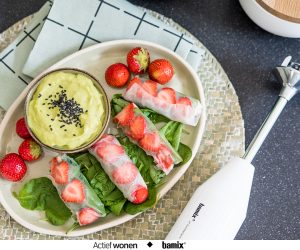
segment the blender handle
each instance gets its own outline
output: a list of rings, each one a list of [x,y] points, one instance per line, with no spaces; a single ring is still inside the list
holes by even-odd
[[[245,153],[242,158],[251,163],[253,159],[263,143],[268,134],[272,128],[274,124],[280,115],[281,113],[288,101],[287,99],[281,96],[280,96],[276,102],[268,116],[266,118],[248,147]]]

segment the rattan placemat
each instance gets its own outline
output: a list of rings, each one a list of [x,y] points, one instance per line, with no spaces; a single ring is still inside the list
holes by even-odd
[[[172,20],[152,11],[146,10],[155,17],[191,37],[198,46],[205,50],[202,64],[198,70],[198,74],[202,82],[205,93],[207,109],[207,119],[206,130],[198,153],[191,165],[184,175],[178,182],[158,203],[155,208],[149,210],[132,220],[121,225],[81,237],[77,237],[74,239],[100,239],[104,240],[109,239],[164,239],[196,188],[208,178],[212,175],[232,157],[242,155],[244,151],[244,125],[238,100],[238,98],[232,85],[221,66],[212,54],[191,34]],[[25,228],[13,220],[0,204],[0,239],[61,239],[65,238],[36,233]],[[10,28],[0,35],[0,51],[10,44],[27,23],[30,21],[31,17],[27,17]],[[0,108],[0,122],[4,114],[4,110]]]

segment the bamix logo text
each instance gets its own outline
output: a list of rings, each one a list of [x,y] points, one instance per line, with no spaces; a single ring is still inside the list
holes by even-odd
[[[186,242],[180,242],[178,241],[175,243],[172,242],[172,243],[162,241],[162,248],[165,249],[184,249],[184,244],[185,246]]]

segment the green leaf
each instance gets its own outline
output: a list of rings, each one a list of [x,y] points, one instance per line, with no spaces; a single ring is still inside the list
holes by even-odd
[[[122,95],[120,94],[115,94],[112,99],[111,102],[112,116],[114,116],[120,112],[123,108],[129,104],[129,102],[123,99]]]
[[[152,207],[154,207],[157,201],[157,192],[155,188],[156,187],[148,187],[148,197],[146,201],[140,204],[134,204],[130,202],[127,202],[125,205],[125,209],[124,207],[125,212],[129,213],[129,214],[133,215],[137,213],[142,212]]]
[[[124,204],[125,204],[126,200],[121,192],[110,179],[103,169],[101,165],[95,157],[89,153],[86,153],[79,155],[74,159],[80,166],[80,171],[84,174],[90,185],[98,196],[105,206],[105,208],[112,212],[116,215],[118,215],[122,212]]]
[[[141,110],[145,116],[146,115],[154,124],[162,122],[166,122],[170,121],[170,119],[150,109],[146,108],[141,108]]]
[[[149,170],[150,176],[153,181],[156,185],[160,183],[162,179],[166,176],[164,172],[158,169],[152,165],[151,165]]]
[[[121,213],[124,206],[127,200],[127,199],[124,198],[124,199],[118,201],[117,203],[113,204],[109,207],[112,212],[116,215],[120,215],[120,213]]]
[[[32,210],[45,211],[45,215],[47,219],[51,224],[56,225],[63,225],[70,218],[72,214],[70,210],[66,206],[60,198],[58,193],[56,189],[53,185],[50,179],[44,177],[33,179],[26,183],[19,192],[19,194],[15,193],[13,194],[18,200],[21,206],[27,209]]]
[[[175,150],[178,151],[179,146],[181,138],[183,128],[183,124],[182,124],[179,122],[173,121],[171,121],[166,124],[160,129],[160,133],[163,134],[170,143]]]
[[[182,159],[182,163],[181,161],[177,166],[180,166],[184,164],[189,161],[192,156],[192,150],[186,145],[182,143],[179,144],[178,152]]]
[[[120,143],[124,148],[126,152],[126,153],[137,167],[138,168],[141,175],[146,183],[148,187],[151,186],[155,186],[165,175],[162,171],[157,169],[154,162],[153,157],[150,156],[145,153],[143,149],[142,149],[138,146],[130,141],[127,137],[123,136],[125,137],[118,137],[118,139]]]

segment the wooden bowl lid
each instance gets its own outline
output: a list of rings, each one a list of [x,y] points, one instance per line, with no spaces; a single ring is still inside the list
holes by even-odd
[[[279,18],[289,21],[293,22],[300,23],[300,0],[256,0],[258,4],[273,15],[277,16]]]

